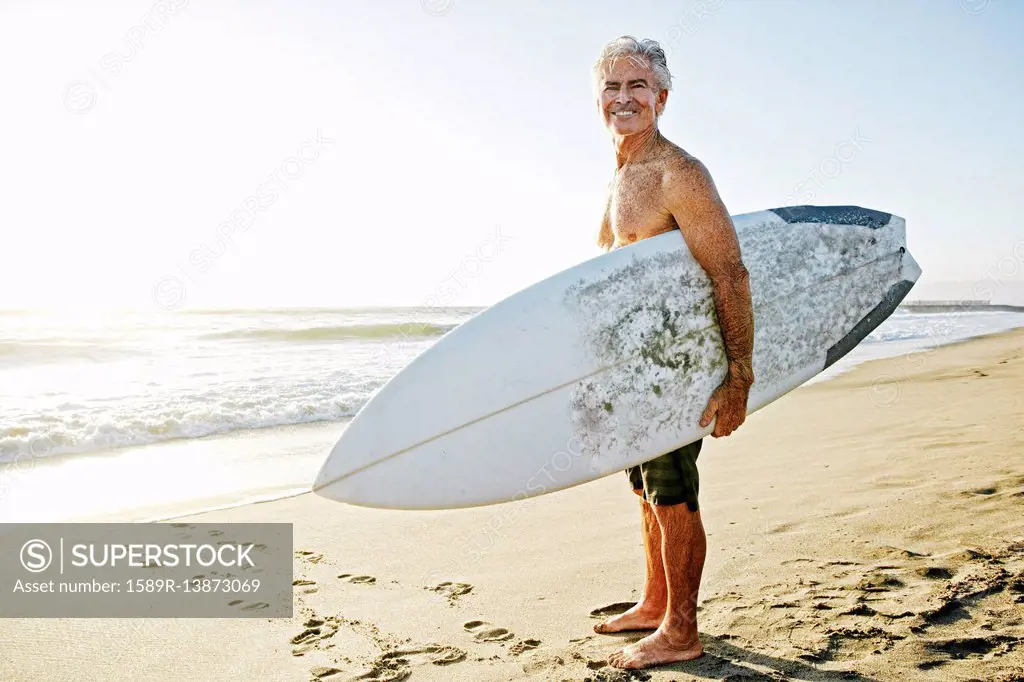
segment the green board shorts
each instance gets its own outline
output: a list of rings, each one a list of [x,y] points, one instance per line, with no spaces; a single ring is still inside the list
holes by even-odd
[[[629,468],[625,471],[634,490],[643,495],[643,499],[654,505],[673,505],[685,503],[691,512],[698,512],[699,477],[696,462],[703,440],[699,440],[646,462]]]

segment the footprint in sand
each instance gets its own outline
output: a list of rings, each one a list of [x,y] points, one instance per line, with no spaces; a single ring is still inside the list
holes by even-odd
[[[319,639],[322,633],[321,628],[317,627],[313,628],[308,628],[291,638],[290,642],[293,644],[303,644],[314,639]]]
[[[565,665],[565,660],[559,656],[536,656],[522,666],[523,671],[528,675],[533,676],[538,676],[546,673],[552,676],[556,676],[559,668]],[[622,680],[629,679],[623,676]]]
[[[1022,572],[1010,580],[1007,585],[1009,591],[1018,595],[1015,599],[1019,602],[1024,596],[1024,572]]]
[[[529,650],[535,649],[542,644],[541,640],[535,639],[525,639],[517,642],[511,646],[509,650],[512,655],[519,655]]]
[[[270,604],[265,602],[257,602],[241,608],[242,611],[251,611],[262,610],[270,607]]]
[[[452,646],[428,645],[428,646],[400,649],[388,652],[381,656],[381,660],[392,661],[409,666],[413,666],[430,664],[440,666],[448,665],[464,660],[467,655],[465,651]]]
[[[424,589],[428,590],[447,600],[450,604],[454,604],[460,597],[470,593],[473,589],[472,584],[445,581],[432,587],[425,587]]]
[[[316,680],[327,679],[331,677],[342,673],[343,671],[339,669],[327,666],[318,666],[311,669],[310,672],[312,678]]]
[[[355,575],[346,573],[338,575],[338,578],[354,584],[372,584],[376,583],[376,578],[368,575]]]
[[[466,652],[451,646],[428,645],[420,647],[411,647],[389,651],[379,656],[369,669],[352,679],[374,682],[395,682],[408,678],[412,673],[413,666],[430,665],[444,666],[463,661],[466,657]]]
[[[323,555],[309,550],[296,550],[294,553],[295,557],[301,560],[306,561],[312,564],[320,564],[323,560]]]
[[[515,634],[504,628],[494,627],[489,623],[485,621],[474,620],[464,624],[464,629],[473,635],[475,640],[479,642],[484,642],[505,641],[512,638]]]
[[[849,661],[861,659],[872,654],[877,654],[891,649],[907,637],[873,626],[862,627],[825,627],[826,640],[822,641],[820,650],[807,652],[797,657],[813,662],[832,661]]]
[[[315,581],[306,579],[298,579],[293,581],[293,587],[303,587],[307,588],[300,591],[304,594],[313,594],[319,592],[319,587],[317,586]]]
[[[1024,638],[1010,635],[990,635],[992,636],[955,638],[941,641],[926,642],[925,646],[933,652],[947,654],[953,659],[978,658],[990,656],[1000,656],[1010,652],[1023,642]]]
[[[894,576],[878,573],[872,573],[864,576],[857,586],[857,589],[864,592],[886,592],[905,586],[904,582]]]
[[[315,648],[319,648],[322,641],[332,638],[340,630],[340,624],[336,617],[319,618],[312,616],[303,623],[303,630],[291,638],[289,642],[293,645],[292,656],[301,656]]]
[[[959,600],[945,596],[941,596],[937,607],[922,610],[919,614],[928,625],[949,625],[962,620],[970,620],[972,617],[970,612]],[[916,631],[920,632],[924,630],[924,626],[918,626]]]
[[[362,673],[350,678],[353,682],[364,680],[368,682],[398,682],[406,679],[413,673],[411,668],[393,661],[382,661],[378,659],[371,667]]]
[[[362,674],[351,679],[354,681],[361,680],[365,680],[369,682],[399,682],[408,678],[413,673],[410,668],[401,667],[393,669],[375,667]]]
[[[931,566],[923,568],[917,570],[916,573],[922,577],[935,580],[943,580],[952,578],[953,576],[952,572],[947,568],[939,566]]]

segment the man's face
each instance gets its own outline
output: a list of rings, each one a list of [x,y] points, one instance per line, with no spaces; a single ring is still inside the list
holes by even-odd
[[[623,136],[639,133],[654,127],[657,115],[663,110],[668,94],[667,90],[658,91],[653,71],[639,58],[629,57],[608,61],[603,65],[598,82],[599,93],[598,102],[606,127],[614,134]]]

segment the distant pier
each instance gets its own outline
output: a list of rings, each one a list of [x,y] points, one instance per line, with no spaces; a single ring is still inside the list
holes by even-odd
[[[905,302],[899,308],[908,312],[923,313],[970,312],[1019,312],[1024,313],[1024,306],[1019,306],[1000,304],[992,304],[987,300],[973,300],[964,299],[960,300],[924,300]]]

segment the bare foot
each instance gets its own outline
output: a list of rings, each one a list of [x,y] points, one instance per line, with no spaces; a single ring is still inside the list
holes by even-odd
[[[665,606],[649,606],[641,602],[621,614],[594,625],[594,631],[599,634],[607,634],[635,630],[652,630],[658,628],[664,618],[665,612]]]
[[[703,654],[702,646],[696,637],[687,641],[675,641],[660,628],[656,632],[634,643],[611,655],[608,660],[609,664],[617,668],[630,669],[641,669],[670,663],[695,659]]]

